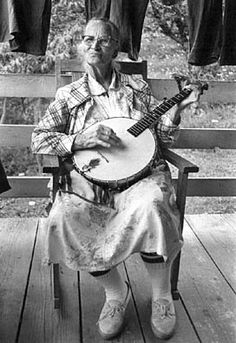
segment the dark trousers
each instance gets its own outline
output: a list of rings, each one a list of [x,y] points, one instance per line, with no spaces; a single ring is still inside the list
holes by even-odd
[[[226,0],[225,5],[225,9],[224,20],[223,17],[223,4],[222,0],[188,0],[188,9],[189,15],[188,19],[189,29],[189,50],[190,50],[188,62],[191,64],[201,66],[211,64],[216,62],[219,60],[221,65],[236,65],[236,0]]]
[[[85,2],[86,15],[87,21],[93,17],[105,17],[109,19],[119,28],[121,36],[121,43],[120,52],[127,52],[130,59],[137,60],[140,49],[141,38],[144,18],[149,0],[87,0]]]
[[[236,1],[234,0],[227,0],[225,4],[224,26],[223,34],[222,51],[221,49],[220,63],[222,65],[236,65]]]
[[[50,23],[51,9],[51,0],[0,0],[0,42],[9,41],[11,51],[18,52],[22,52],[35,55],[44,55],[46,50]]]

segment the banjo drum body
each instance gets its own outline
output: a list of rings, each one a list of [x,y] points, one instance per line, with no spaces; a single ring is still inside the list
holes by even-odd
[[[73,162],[75,169],[87,179],[92,182],[98,185],[106,188],[122,190],[127,188],[140,179],[146,176],[149,172],[156,155],[157,146],[155,134],[148,128],[136,137],[126,130],[137,122],[137,121],[133,119],[122,117],[117,117],[115,118],[110,118],[92,125],[92,126],[101,124],[110,127],[122,141],[122,146],[113,146],[109,148],[99,147],[77,151],[73,157]],[[91,126],[84,131],[89,132]]]

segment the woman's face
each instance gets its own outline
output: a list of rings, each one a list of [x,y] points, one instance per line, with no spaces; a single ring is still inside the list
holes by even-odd
[[[103,22],[95,21],[91,21],[87,26],[84,33],[84,38],[82,44],[84,54],[85,62],[92,66],[99,67],[105,66],[111,63],[111,62],[116,55],[116,53],[118,50],[118,44],[115,38],[112,34],[110,27]]]

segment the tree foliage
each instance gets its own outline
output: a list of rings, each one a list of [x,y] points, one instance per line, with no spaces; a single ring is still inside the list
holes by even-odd
[[[150,0],[151,5],[153,10],[154,17],[156,18],[157,24],[161,30],[162,33],[171,38],[178,43],[180,44],[185,51],[187,49],[188,37],[187,12],[187,5],[186,0]]]

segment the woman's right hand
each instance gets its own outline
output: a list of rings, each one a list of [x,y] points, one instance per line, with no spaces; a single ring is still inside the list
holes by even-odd
[[[111,128],[104,125],[98,124],[100,125],[95,125],[90,127],[90,129],[82,133],[78,133],[75,139],[72,147],[72,151],[73,151],[92,148],[97,146],[101,146],[106,148],[110,148],[112,146],[121,146],[121,140]]]

